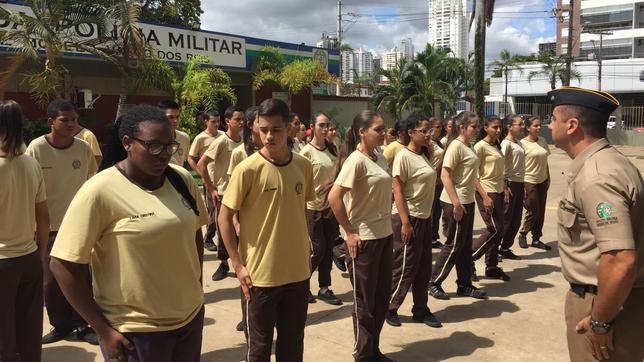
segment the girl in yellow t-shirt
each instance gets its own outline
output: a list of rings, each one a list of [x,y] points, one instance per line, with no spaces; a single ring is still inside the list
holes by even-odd
[[[394,244],[394,254],[392,280],[393,290],[386,319],[389,325],[397,327],[402,325],[397,313],[411,287],[413,295],[412,319],[433,327],[440,327],[441,323],[431,312],[427,304],[428,299],[427,291],[432,265],[431,215],[437,174],[431,163],[432,154],[428,144],[432,130],[428,118],[421,115],[410,115],[402,124],[400,138],[406,147],[395,156],[392,169],[394,202],[392,214],[392,221]]]
[[[330,121],[329,115],[323,113],[314,114],[312,126],[312,141],[303,147],[300,154],[310,160],[313,167],[314,186],[316,196],[315,200],[307,202],[307,214],[309,225],[309,233],[312,245],[312,253],[311,257],[312,271],[318,269],[318,276],[319,290],[317,294],[317,298],[329,304],[336,305],[341,305],[342,301],[334,295],[333,291],[329,288],[331,284],[331,271],[333,260],[333,251],[334,243],[338,236],[338,224],[328,204],[327,197],[328,191],[333,182],[335,174],[335,163],[337,156],[337,151],[334,145],[326,140]],[[316,301],[310,293],[310,302]]]
[[[479,211],[486,228],[478,238],[473,241],[473,262],[485,255],[485,273],[486,277],[507,281],[511,279],[498,265],[498,254],[504,226],[503,216],[505,195],[509,196],[504,181],[505,160],[500,148],[498,139],[502,131],[502,122],[497,116],[491,116],[486,119],[480,135],[480,140],[475,144],[474,149],[480,160],[479,177],[476,183],[477,192],[475,196]],[[472,279],[477,280],[475,269],[473,269]]]
[[[539,136],[541,129],[541,119],[535,116],[530,118],[525,124],[526,136],[520,141],[525,151],[524,202],[524,207],[526,210],[522,227],[519,234],[519,245],[523,248],[528,248],[527,237],[528,232],[532,233],[532,242],[529,246],[545,250],[551,250],[551,246],[544,243],[540,240],[544,223],[546,202],[547,202],[547,193],[550,183],[548,161],[548,157],[550,154],[549,146],[544,138]]]
[[[0,230],[0,276],[0,306],[3,316],[0,320],[0,344],[2,348],[0,359],[28,361],[40,361],[42,346],[41,341],[43,322],[43,269],[48,259],[46,254],[49,232],[49,217],[46,199],[45,184],[39,163],[33,158],[24,154],[22,114],[21,107],[14,101],[0,101],[0,191],[0,198],[3,202],[0,214],[3,226]]]
[[[344,146],[340,153],[338,162],[339,172],[328,197],[329,203],[340,225],[348,253],[347,262],[354,291],[354,308],[353,312],[354,332],[356,342],[353,356],[357,361],[383,357],[378,347],[379,335],[384,322],[391,293],[392,261],[391,188],[392,181],[384,156],[375,149],[383,143],[386,127],[381,117],[376,112],[364,110],[356,116],[346,137]]]
[[[470,141],[476,138],[479,132],[479,118],[474,112],[463,111],[455,118],[453,129],[448,139],[441,173],[441,177],[444,187],[440,199],[447,222],[447,236],[445,244],[442,248],[432,274],[429,292],[432,296],[438,299],[450,299],[441,285],[451,270],[455,265],[457,270],[457,295],[483,299],[488,296],[484,291],[473,286],[471,282],[472,269],[472,242],[474,215],[475,189],[475,182],[478,177],[480,160],[470,145]]]
[[[431,154],[432,156],[431,162],[438,176],[436,181],[434,202],[433,203],[431,216],[432,220],[432,248],[440,249],[443,245],[439,240],[440,239],[439,230],[442,210],[439,197],[443,189],[442,181],[440,179],[442,165],[445,148],[445,144],[441,143],[440,139],[442,138],[443,128],[443,123],[438,118],[432,117],[429,120],[432,131],[429,142],[432,150]],[[445,226],[445,222],[444,220],[443,226]]]

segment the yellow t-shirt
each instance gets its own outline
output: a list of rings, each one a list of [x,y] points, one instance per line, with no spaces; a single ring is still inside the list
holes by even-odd
[[[449,168],[452,172],[452,180],[456,190],[457,195],[461,204],[465,205],[475,202],[475,181],[478,177],[478,173],[480,161],[473,149],[455,138],[450,144],[445,152],[443,163],[443,168]],[[452,202],[444,188],[440,197],[440,201],[451,204]]]
[[[239,142],[233,141],[225,132],[224,135],[214,140],[204,154],[206,156],[213,160],[213,161],[208,164],[208,172],[212,182],[216,187],[219,195],[223,195],[226,189],[228,181],[228,177],[227,172],[229,167],[232,151],[238,146],[243,144],[240,136]]]
[[[345,195],[343,200],[351,224],[362,240],[381,239],[392,234],[391,218],[392,202],[392,178],[388,171],[386,160],[382,154],[376,153],[376,162],[358,150],[354,150],[344,162],[334,184],[350,189]],[[342,237],[346,239],[346,232],[341,228]]]
[[[430,140],[430,146],[432,151],[431,154],[431,162],[434,169],[438,171],[441,168],[444,154],[445,150],[439,146],[435,141]]]
[[[504,175],[505,179],[514,182],[524,182],[525,166],[525,152],[521,143],[519,142],[513,142],[506,138],[502,141],[501,146],[505,159],[505,170]]]
[[[527,138],[522,139],[521,143],[525,152],[525,172],[524,181],[533,184],[538,184],[544,182],[548,177],[548,157],[550,153],[549,147],[546,141],[543,137],[539,137],[537,142],[528,141]]]
[[[229,177],[232,175],[233,171],[237,165],[247,158],[248,156],[246,152],[245,146],[243,143],[238,146],[234,148],[231,154],[230,159],[227,175]]]
[[[390,170],[391,168],[394,160],[397,153],[401,151],[405,146],[397,140],[392,142],[386,146],[385,147],[382,153],[384,156],[388,166]]]
[[[480,161],[479,172],[479,180],[483,189],[489,193],[498,193],[503,192],[504,182],[505,159],[501,151],[495,145],[491,145],[484,140],[481,140],[475,144],[474,149]]]
[[[200,158],[205,152],[213,141],[218,138],[225,133],[217,129],[217,134],[213,136],[208,133],[204,131],[198,134],[194,139],[191,144],[188,156],[195,158]]]
[[[256,152],[238,165],[234,170],[222,203],[233,210],[239,210],[240,230],[238,250],[242,261],[249,273],[254,286],[263,287],[274,287],[305,280],[310,277],[310,242],[306,217],[306,201],[313,200],[314,196],[312,167],[309,160],[291,151],[292,159],[287,165],[275,165]]]
[[[397,176],[404,185],[403,194],[410,215],[417,218],[426,219],[430,217],[433,204],[437,174],[427,157],[423,154],[417,154],[405,148],[396,155],[393,163],[392,174],[393,178]],[[392,209],[392,214],[397,214],[398,210],[394,201]]]
[[[311,201],[307,203],[307,209],[317,211],[321,211],[327,209],[329,206],[327,197],[328,187],[333,181],[335,174],[335,163],[337,157],[332,154],[326,146],[323,150],[318,149],[309,143],[300,152],[300,154],[310,160],[313,168],[313,176],[315,191],[315,200]]]
[[[179,148],[175,154],[171,158],[170,163],[180,166],[183,166],[187,159],[188,152],[190,148],[190,139],[188,134],[179,130],[176,130],[175,141],[179,143]]]
[[[101,156],[102,158],[102,152],[100,148],[100,146],[96,137],[91,131],[86,128],[82,128],[75,136],[76,138],[81,139],[87,142],[90,146],[95,157],[96,156]]]
[[[83,140],[75,139],[70,146],[64,149],[54,148],[48,141],[44,135],[33,140],[26,149],[26,154],[36,159],[41,167],[46,188],[50,220],[50,228],[53,232],[58,230],[69,205],[77,192],[81,187],[97,170],[96,162],[89,144]]]
[[[35,204],[46,201],[45,186],[41,169],[37,161],[26,155],[22,155],[11,158],[0,157],[0,206],[0,218],[4,227],[0,227],[0,259],[20,257],[31,253],[37,250],[37,246],[34,240],[34,234],[36,230]]]
[[[51,253],[56,258],[82,264],[90,264],[92,271],[92,282],[94,299],[112,326],[120,332],[152,332],[178,329],[191,321],[203,305],[203,294],[200,280],[201,270],[195,243],[195,234],[208,220],[208,215],[197,185],[189,173],[181,167],[171,166],[181,175],[191,195],[195,198],[200,215],[196,216],[187,202],[167,179],[160,188],[152,191],[142,189],[127,178],[115,167],[107,169],[95,176],[83,186],[74,199],[64,220]]]
[[[293,146],[292,150],[293,152],[300,153],[303,148],[305,144],[305,143],[296,138],[293,138]]]

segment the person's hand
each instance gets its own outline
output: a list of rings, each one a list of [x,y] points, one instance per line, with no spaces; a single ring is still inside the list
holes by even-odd
[[[237,277],[240,283],[241,288],[243,293],[246,300],[250,300],[251,298],[250,290],[252,287],[252,281],[250,275],[248,271],[244,265],[238,264],[240,265],[233,265],[234,270]]]
[[[211,195],[211,199],[213,203],[219,198],[219,197],[218,193],[216,189],[212,189],[209,194]]]
[[[460,203],[453,206],[453,215],[454,219],[457,223],[460,222],[464,215],[465,214],[467,213],[465,209],[462,204],[461,205]]]
[[[401,232],[402,241],[406,244],[408,244],[412,237],[415,235],[413,227],[410,222],[406,222],[408,223],[402,223]]]
[[[511,190],[509,187],[505,186],[504,189],[504,204],[509,204],[510,197],[513,195]]]
[[[363,241],[362,241],[357,233],[349,233],[348,232],[346,241],[345,241],[347,246],[347,250],[352,259],[357,259],[359,250],[362,246],[363,245]]]
[[[101,347],[105,352],[106,358],[106,362],[124,362],[127,360],[125,355],[123,352],[123,348],[130,350],[134,350],[133,344],[119,332],[112,328],[110,326],[100,333],[97,332]]]
[[[487,213],[491,215],[494,207],[493,202],[493,200],[487,195],[485,195],[484,199],[483,197],[484,208]]]
[[[610,355],[610,352],[614,351],[613,338],[613,329],[611,329],[605,334],[595,334],[590,327],[590,316],[587,316],[578,323],[576,327],[577,334],[585,334],[588,349],[597,360],[609,359]]]

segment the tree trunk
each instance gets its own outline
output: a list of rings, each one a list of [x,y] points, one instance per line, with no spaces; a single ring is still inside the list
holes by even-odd
[[[115,121],[120,117],[126,113],[127,113],[129,107],[127,103],[128,99],[128,91],[129,79],[126,74],[121,74],[121,81],[119,98],[117,107],[117,111]]]
[[[484,78],[485,66],[484,62],[485,56],[485,39],[486,35],[485,12],[485,0],[476,0],[476,15],[475,46],[474,72],[475,90],[475,96],[474,109],[481,119],[484,119],[485,115],[484,92]]]

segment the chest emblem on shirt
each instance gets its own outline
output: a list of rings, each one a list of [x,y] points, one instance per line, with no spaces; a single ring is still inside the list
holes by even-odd
[[[617,217],[613,216],[613,206],[609,203],[603,202],[596,205],[596,212],[599,217],[597,221],[597,226],[603,226],[607,225],[616,224],[618,221]]]
[[[303,189],[303,185],[302,182],[297,182],[295,186],[295,191],[297,195],[303,194],[302,193]]]
[[[75,169],[79,169],[81,166],[81,161],[79,160],[74,160],[72,163],[72,167]]]

